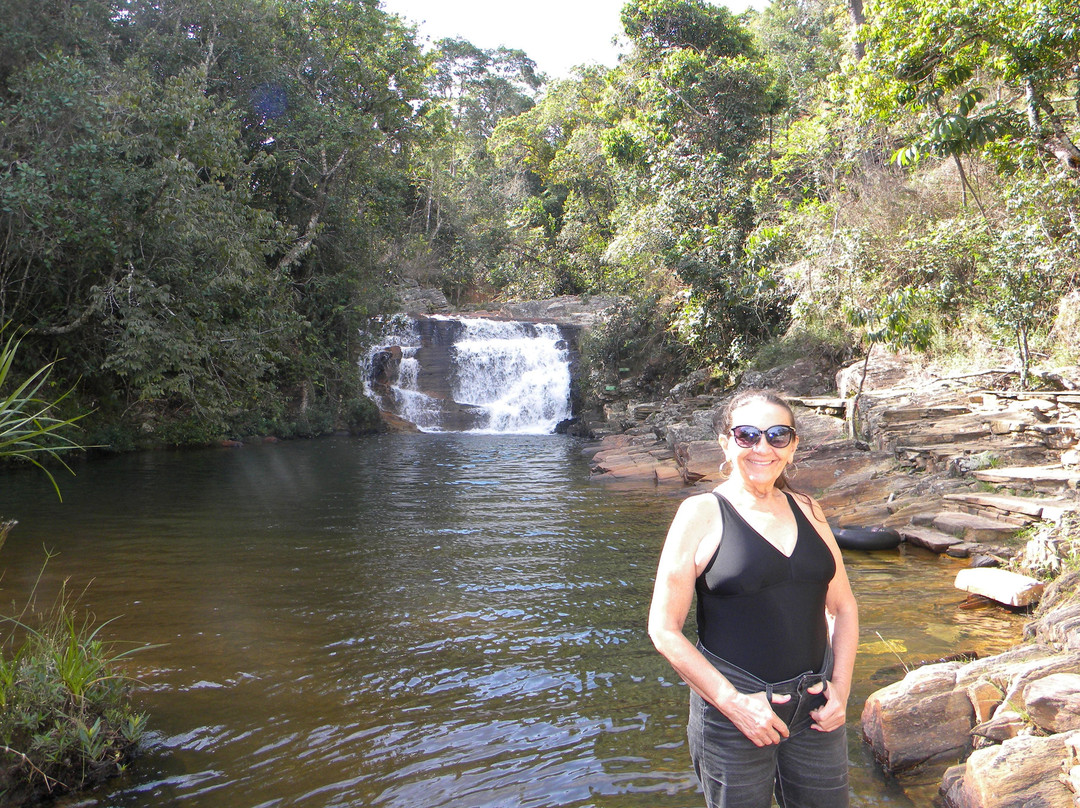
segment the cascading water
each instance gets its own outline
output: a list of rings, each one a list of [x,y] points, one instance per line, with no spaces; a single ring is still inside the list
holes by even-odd
[[[398,316],[389,323],[366,359],[365,380],[367,393],[383,411],[410,422],[423,431],[459,431],[497,433],[548,434],[570,416],[570,349],[560,326],[462,317],[431,316],[413,319]]]

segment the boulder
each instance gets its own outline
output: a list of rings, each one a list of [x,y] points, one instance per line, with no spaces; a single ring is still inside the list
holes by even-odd
[[[946,552],[950,546],[962,543],[962,540],[951,534],[947,534],[933,528],[912,526],[900,526],[898,530],[907,542],[915,546],[919,546],[939,554]]]
[[[955,587],[963,591],[983,596],[1008,606],[1019,607],[1027,606],[1038,601],[1044,589],[1044,584],[1032,578],[1003,569],[983,567],[959,570],[954,583]]]
[[[825,358],[816,360],[810,357],[802,357],[791,364],[770,369],[760,374],[744,374],[744,380],[748,386],[761,387],[779,391],[787,397],[816,396],[823,396],[832,390],[836,365]]]
[[[1004,705],[995,712],[991,718],[975,726],[971,734],[995,743],[1000,743],[1006,740],[1017,736],[1028,727],[1023,717],[1017,712]]]
[[[909,355],[891,353],[877,348],[868,362],[860,360],[838,371],[835,377],[835,387],[840,398],[849,398],[857,393],[864,374],[864,366],[866,370],[863,392],[887,388],[911,380],[915,374],[914,363]]]
[[[972,703],[975,713],[975,721],[980,724],[989,720],[1003,700],[1004,693],[997,685],[987,680],[978,680],[967,687],[968,696]]]
[[[1042,729],[1052,734],[1080,729],[1080,673],[1057,673],[1030,682],[1023,691],[1024,704],[1032,722]]]
[[[932,525],[935,529],[958,536],[967,540],[989,540],[1009,538],[1015,535],[1018,529],[1015,525],[985,516],[959,512],[944,512],[935,516]]]
[[[1034,657],[1030,660],[1004,665],[997,669],[992,678],[1006,690],[1002,704],[1020,706],[1024,705],[1024,694],[1029,684],[1045,677],[1061,673],[1075,673],[1080,671],[1080,655],[1053,653],[1043,657]]]
[[[1046,643],[1072,651],[1080,651],[1080,601],[1062,605],[1048,611],[1025,627],[1025,636],[1037,638],[1041,642]]]
[[[1073,794],[1080,794],[1080,734],[1072,733],[1067,739],[1065,743],[1066,758],[1063,764],[1064,775],[1062,780]]]
[[[944,795],[944,804],[949,808],[1018,808],[1025,806],[1044,808],[1074,808],[1073,795],[1061,777],[1063,763],[1067,757],[1066,742],[1071,736],[1060,734],[1047,737],[1018,735],[999,744],[974,751],[968,759],[962,777],[952,777],[947,791]]]
[[[964,756],[971,748],[970,732],[974,724],[974,709],[965,689],[956,689],[957,672],[963,663],[950,662],[926,666],[910,672],[902,680],[877,691],[867,699],[862,715],[862,731],[875,757],[889,773],[895,773],[911,769],[926,763]]]

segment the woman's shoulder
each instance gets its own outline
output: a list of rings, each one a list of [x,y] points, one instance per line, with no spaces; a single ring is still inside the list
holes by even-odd
[[[822,524],[826,523],[825,514],[820,504],[811,495],[803,492],[785,488],[784,492],[791,501],[795,503],[811,522]]]
[[[713,511],[717,509],[719,500],[718,495],[714,492],[709,492],[695,494],[688,497],[680,504],[680,510],[694,511],[703,510]]]
[[[713,492],[708,492],[689,496],[681,502],[676,515],[676,520],[682,522],[706,520],[710,520],[719,514],[718,497]]]

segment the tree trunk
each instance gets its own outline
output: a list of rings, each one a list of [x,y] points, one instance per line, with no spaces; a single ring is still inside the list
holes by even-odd
[[[865,47],[861,37],[861,29],[865,24],[865,18],[863,6],[863,0],[848,0],[848,8],[851,21],[853,45],[853,51],[856,61],[860,61],[865,56]]]
[[[1066,168],[1080,174],[1080,150],[1066,131],[1056,111],[1032,78],[1028,77],[1025,81],[1025,89],[1028,124],[1037,146],[1051,155]],[[1050,128],[1050,137],[1043,130],[1044,124]]]

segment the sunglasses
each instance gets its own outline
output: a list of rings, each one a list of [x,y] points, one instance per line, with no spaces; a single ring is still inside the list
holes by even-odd
[[[730,431],[737,445],[742,448],[750,448],[756,446],[763,435],[769,445],[775,448],[784,448],[788,446],[796,435],[796,431],[793,427],[785,425],[774,425],[763,430],[753,426],[746,425],[734,426]]]

